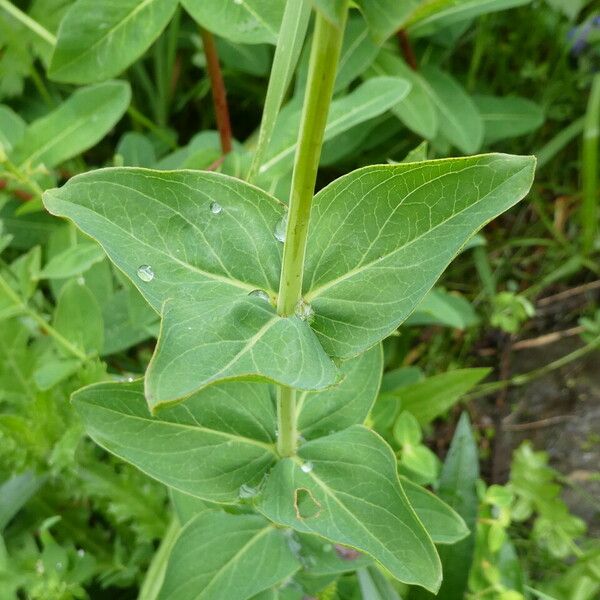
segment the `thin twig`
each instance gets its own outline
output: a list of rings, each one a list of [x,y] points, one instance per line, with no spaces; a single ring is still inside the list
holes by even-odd
[[[584,326],[577,326],[568,329],[549,333],[539,336],[540,337],[526,339],[515,342],[512,347],[513,350],[521,350],[530,348],[539,347],[556,342],[567,337],[578,335],[585,331]]]
[[[572,297],[570,296],[581,294],[593,290],[600,289],[600,279],[595,281],[571,288],[553,295],[538,299],[536,303],[537,307],[542,307]]]
[[[397,32],[397,36],[399,41],[400,48],[405,59],[407,63],[413,70],[418,71],[418,63],[414,51],[407,33],[403,28]]]
[[[226,90],[219,61],[216,45],[212,33],[201,27],[200,32],[202,38],[206,61],[207,70],[210,80],[216,119],[220,137],[222,151],[224,155],[228,154],[232,149],[232,132],[228,106]]]
[[[506,431],[523,431],[539,429],[561,423],[572,419],[573,415],[559,415],[546,418],[540,420],[531,422],[514,424],[507,424],[503,423],[502,428]]]

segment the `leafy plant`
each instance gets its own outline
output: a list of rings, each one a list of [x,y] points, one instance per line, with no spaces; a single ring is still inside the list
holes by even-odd
[[[438,537],[438,521],[453,512],[439,502],[422,521],[397,477],[394,457],[383,441],[362,425],[377,392],[378,380],[358,393],[350,384],[352,372],[377,359],[378,351],[372,349],[411,313],[453,257],[478,228],[523,197],[531,184],[534,159],[499,155],[363,168],[338,179],[313,197],[321,146],[327,134],[328,115],[348,7],[343,1],[335,9],[335,24],[317,12],[305,93],[295,154],[289,206],[239,179],[213,173],[112,168],[73,177],[64,187],[44,193],[44,204],[53,214],[67,217],[104,247],[112,261],[136,286],[163,320],[158,343],[143,382],[99,384],[77,392],[73,400],[90,435],[101,445],[167,485],[205,501],[233,507],[227,514],[219,506],[192,519],[177,538],[170,557],[160,598],[195,598],[198,586],[206,597],[249,597],[284,582],[301,568],[302,541],[296,549],[285,540],[290,535],[313,535],[354,548],[376,559],[398,580],[436,590],[443,576],[433,541]],[[208,544],[214,565],[198,574],[194,558]],[[444,536],[447,543],[465,535],[457,516],[455,530]],[[328,431],[317,425],[328,419]]]

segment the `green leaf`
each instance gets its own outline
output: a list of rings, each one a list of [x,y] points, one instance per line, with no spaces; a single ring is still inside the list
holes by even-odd
[[[408,317],[473,233],[526,195],[532,183],[535,161],[534,157],[520,157],[496,154],[407,164],[365,167],[338,179],[317,194],[313,203],[306,261],[304,296],[316,313],[311,324],[328,354],[342,358],[357,355],[391,333]]]
[[[340,368],[342,382],[333,388],[317,392],[305,392],[300,394],[297,402],[298,420],[298,428],[301,435],[307,439],[318,438],[364,422],[377,396],[381,380],[383,365],[383,355],[381,346],[377,345],[363,354],[342,364]]]
[[[373,563],[373,559],[366,555],[355,550],[339,545],[334,545],[315,535],[303,534],[295,534],[301,547],[301,555],[309,558],[305,562],[304,570],[306,574],[315,577],[320,577],[350,572]]]
[[[376,117],[383,113],[405,97],[411,87],[408,82],[399,78],[377,77],[363,83],[350,93],[332,102],[324,135],[324,141],[326,142],[355,126],[363,122]],[[291,110],[283,110],[279,119],[268,154],[269,158],[264,162],[259,171],[262,175],[280,174],[291,168],[291,162],[296,146],[297,134],[301,117],[301,110],[298,106],[290,105]]]
[[[86,271],[94,264],[104,259],[105,255],[101,247],[94,243],[87,242],[68,247],[67,249],[52,257],[39,274],[39,279],[62,279],[72,277],[80,274]]]
[[[129,84],[122,81],[111,81],[77,90],[55,110],[35,121],[28,126],[22,139],[15,147],[11,159],[18,164],[31,163],[32,165],[43,164],[49,169],[93,146],[105,136],[119,120],[129,105],[131,94]]]
[[[91,83],[105,80],[118,75],[143,54],[160,34],[173,15],[178,3],[177,0],[121,0],[114,2],[107,0],[79,0],[66,12],[58,31],[57,42],[49,68],[49,77],[53,80],[77,84]]]
[[[308,324],[296,316],[281,318],[272,306],[262,298],[248,296],[231,300],[169,300],[165,302],[162,314],[162,325],[157,347],[146,373],[146,397],[152,409],[181,400],[195,391],[222,380],[256,378],[305,390],[323,389],[338,381],[338,370],[325,353]]]
[[[401,3],[397,0],[357,0],[357,3],[362,11],[370,27],[377,42],[381,43],[390,36],[400,29],[413,7],[417,4],[417,0],[403,0]]]
[[[14,146],[18,143],[24,134],[26,127],[25,121],[9,107],[5,105],[0,105],[0,148],[8,155]]]
[[[259,377],[303,389],[322,389],[337,382],[337,369],[323,351],[308,324],[295,316],[284,319],[276,315],[273,305],[280,275],[282,246],[273,233],[284,216],[284,206],[266,193],[237,179],[215,173],[186,171],[168,172],[121,168],[100,170],[73,178],[61,189],[47,192],[44,196],[46,207],[54,214],[71,218],[84,232],[98,240],[114,263],[130,278],[157,312],[163,310],[163,324],[158,346],[147,375],[147,390],[152,408],[175,401],[217,381],[242,377]],[[216,343],[220,352],[213,352]]]
[[[427,66],[422,71],[422,75],[428,84],[425,88],[438,112],[439,132],[444,139],[465,154],[472,154],[479,150],[483,141],[484,127],[482,119],[476,105],[457,80],[450,75],[433,66]]]
[[[298,457],[280,460],[273,470],[257,503],[257,508],[271,520],[292,527],[300,532],[317,534],[333,542],[346,545],[368,554],[380,562],[400,581],[421,585],[433,591],[439,587],[441,576],[439,561],[431,540],[410,506],[396,474],[396,461],[391,449],[374,433],[361,426],[354,426],[341,432],[302,444]]]
[[[359,16],[355,16],[349,18],[346,26],[335,85],[335,91],[339,91],[344,89],[364,72],[373,62],[379,52],[379,48],[373,41],[369,34],[369,31],[364,19]]]
[[[536,130],[544,123],[544,114],[542,108],[533,102],[524,98],[512,96],[504,97],[499,97],[483,95],[477,95],[473,99],[481,114],[485,129],[485,141],[490,144],[500,140],[521,136]]]
[[[413,313],[405,322],[406,326],[440,325],[463,330],[477,324],[479,320],[473,306],[462,296],[448,293],[442,288],[433,288],[425,297]]]
[[[120,156],[123,162],[123,166],[128,166],[151,167],[156,163],[156,152],[153,144],[149,137],[137,132],[126,132],[120,139],[115,152],[115,156]]]
[[[392,108],[392,113],[400,119],[406,126],[417,134],[427,139],[432,139],[436,136],[438,129],[438,112],[432,98],[432,94],[427,83],[421,75],[413,70],[398,56],[388,51],[382,51],[378,56],[373,69],[378,75],[396,76],[410,82],[411,88],[407,96]]]
[[[45,192],[44,203],[51,213],[70,218],[86,233],[99,241],[115,264],[127,275],[158,313],[168,298],[246,297],[254,289],[262,289],[274,296],[278,286],[282,250],[273,233],[284,212],[284,206],[260,190],[231,177],[209,172],[179,171],[167,172],[133,168],[112,168],[98,170],[74,177],[62,188]],[[146,265],[152,268],[148,275],[138,275],[139,268]],[[159,229],[157,224],[164,224],[164,229]]]
[[[444,414],[478,383],[489,374],[490,368],[471,368],[469,369],[458,369],[435,375],[424,380],[402,388],[394,394],[401,400],[401,409],[411,412],[421,425],[429,423],[437,417]]]
[[[368,568],[357,570],[357,574],[362,600],[401,600],[401,598],[383,574],[377,568],[372,567]]]
[[[311,9],[309,4],[303,0],[290,0],[286,5],[282,19],[280,36],[286,40],[286,44],[278,44],[275,51],[269,82],[265,98],[257,144],[247,178],[249,182],[253,182],[263,161],[265,154],[269,147],[281,108],[297,65],[302,49],[311,17]]]
[[[21,474],[15,475],[0,484],[0,532],[2,532],[11,520],[29,500],[33,496],[34,496],[44,483],[45,478],[37,475],[32,472],[28,471]]]
[[[479,476],[478,450],[472,432],[467,414],[463,413],[457,427],[441,473],[438,491],[439,498],[456,511],[464,520],[471,534],[459,542],[449,547],[441,547],[439,551],[443,566],[444,578],[439,594],[439,598],[462,598],[467,590],[467,583],[473,557],[478,501],[476,490],[476,482]],[[414,590],[410,596],[410,600],[422,600],[435,597],[421,590]]]
[[[404,477],[400,479],[408,500],[431,537],[436,544],[453,544],[469,535],[469,529],[460,515],[452,508],[442,500],[424,488]]]
[[[485,14],[528,4],[532,0],[430,0],[421,3],[412,11],[403,23],[403,27],[408,28],[411,35],[418,36],[429,35],[434,29],[446,27],[457,22],[467,20]]]
[[[217,511],[210,511],[201,514],[188,523],[181,531],[170,555],[163,586],[157,600],[245,600],[289,577],[300,568],[300,564],[289,547],[285,532],[276,528],[263,517],[256,515],[235,515]]]
[[[275,460],[274,408],[268,386],[256,384],[228,383],[212,387],[187,399],[183,404],[161,411],[160,418],[152,417],[145,403],[142,380],[130,383],[103,383],[90,386],[75,393],[72,400],[90,436],[98,444],[122,459],[128,461],[148,475],[181,492],[210,501],[230,503],[238,501],[241,487],[256,488]]]
[[[87,287],[79,283],[75,280],[71,280],[62,288],[54,314],[54,328],[73,344],[87,353],[99,352],[103,344],[104,325],[100,308],[94,297]]]
[[[221,0],[181,0],[182,5],[197,22],[202,26],[216,34],[237,43],[253,44],[258,43],[267,43],[276,44],[285,6],[285,0],[245,0],[225,2]]]

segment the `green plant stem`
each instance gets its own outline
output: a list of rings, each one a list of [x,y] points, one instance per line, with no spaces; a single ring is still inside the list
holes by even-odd
[[[280,316],[291,316],[301,296],[304,265],[309,219],[326,123],[333,92],[348,7],[348,1],[344,0],[341,9],[343,17],[339,29],[317,12],[315,31],[312,44],[307,85],[292,179],[289,210],[277,309]],[[281,456],[291,456],[295,454],[297,446],[296,390],[281,385],[278,390],[277,406],[278,418],[278,450]]]
[[[152,120],[147,117],[132,105],[130,105],[127,110],[128,113],[134,121],[145,127],[159,138],[164,141],[167,145],[173,149],[177,149],[177,143],[161,128],[155,125]]]
[[[232,132],[228,106],[226,90],[222,74],[215,42],[212,33],[201,27],[200,32],[206,58],[206,66],[210,81],[216,119],[220,137],[222,153],[225,155],[232,151]]]
[[[600,73],[596,73],[593,79],[585,119],[583,138],[582,176],[583,182],[583,200],[580,213],[582,228],[582,248],[585,255],[589,254],[593,251],[598,231],[598,222],[599,214],[598,205],[599,201],[598,192],[598,162],[599,156],[598,147],[600,139]]]
[[[7,0],[0,0],[0,8],[3,9],[33,32],[52,46],[56,46],[57,38],[46,29],[22,11]]]
[[[171,522],[151,562],[139,593],[137,600],[156,600],[158,596],[163,583],[169,557],[174,544],[181,529],[178,519],[174,518]]]
[[[246,180],[252,183],[255,179],[264,160],[275,126],[278,115],[300,54],[308,26],[311,12],[309,0],[288,0],[286,6],[280,30],[279,39],[274,56],[257,143],[252,162]]]
[[[30,308],[14,291],[9,285],[4,278],[0,274],[0,287],[14,304],[18,306],[22,312],[32,319],[49,335],[54,338],[56,342],[78,359],[85,361],[89,358],[85,353],[75,346],[48,323],[35,311]]]
[[[465,396],[465,402],[490,394],[509,387],[516,387],[525,385],[536,379],[579,359],[600,347],[600,335],[582,347],[577,349],[570,353],[537,369],[513,377],[509,379],[483,384],[477,387],[475,391]]]
[[[288,218],[277,309],[280,316],[289,316],[293,314],[302,292],[302,284],[309,220],[325,128],[332,96],[343,36],[344,27],[336,27],[318,12],[317,14],[309,66],[309,72],[292,179]],[[348,5],[345,1],[343,9],[344,17],[347,13]]]
[[[296,390],[285,386],[279,386],[277,394],[277,406],[278,426],[277,447],[278,453],[282,456],[291,456],[295,454],[297,446],[297,420],[296,397]]]

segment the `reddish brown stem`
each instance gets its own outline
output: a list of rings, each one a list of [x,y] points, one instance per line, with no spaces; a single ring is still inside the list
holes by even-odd
[[[19,189],[13,189],[9,191],[13,196],[23,201],[27,201],[32,199],[33,195],[25,190]],[[8,186],[7,180],[0,180],[0,190],[6,189]]]
[[[208,31],[203,28],[200,28],[206,59],[208,73],[211,83],[212,94],[217,124],[220,136],[222,152],[227,155],[232,149],[232,133],[227,100],[226,90],[223,79],[216,46],[213,35]]]
[[[414,70],[418,70],[418,63],[408,35],[405,30],[402,29],[397,32],[400,48],[405,60],[410,67]]]

